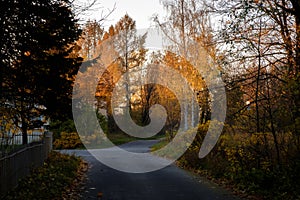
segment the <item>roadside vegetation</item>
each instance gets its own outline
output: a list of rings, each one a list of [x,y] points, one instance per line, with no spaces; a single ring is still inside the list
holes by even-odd
[[[17,187],[13,190],[8,193],[3,199],[8,200],[34,200],[47,199],[51,200],[68,199],[80,199],[80,192],[81,184],[84,178],[84,172],[87,168],[87,164],[79,158],[71,155],[61,154],[57,152],[51,152],[48,159],[44,162],[43,166],[33,170],[30,176],[26,177],[20,181]]]

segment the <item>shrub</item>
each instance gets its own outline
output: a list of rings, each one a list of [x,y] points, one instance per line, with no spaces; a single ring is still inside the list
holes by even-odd
[[[43,166],[34,170],[31,175],[21,180],[16,188],[8,193],[3,199],[10,200],[22,200],[26,199],[35,200],[44,199],[46,200],[61,199],[62,195],[66,188],[70,187],[70,186],[77,176],[77,173],[81,163],[81,161],[78,157],[57,153],[59,152],[51,152],[48,159],[45,162]]]
[[[220,138],[216,146],[210,154],[203,159],[198,159],[198,153],[205,133],[207,129],[205,123],[204,125],[200,125],[196,139],[179,161],[180,165],[186,168],[191,168],[216,179],[226,179],[228,184],[233,185],[238,189],[249,194],[253,194],[261,196],[265,199],[299,199],[300,195],[300,178],[299,174],[300,164],[300,160],[295,153],[295,158],[290,158],[280,165],[277,164],[276,160],[274,144],[271,135],[258,133],[252,134],[241,133],[231,134],[225,132]],[[268,147],[268,151],[266,151],[266,146]],[[265,141],[268,141],[267,146]]]
[[[82,148],[84,147],[81,141],[79,136],[78,136],[77,132],[73,132],[69,133],[65,132],[62,132],[60,136],[60,138],[56,139],[53,143],[54,150],[55,149],[71,149]]]

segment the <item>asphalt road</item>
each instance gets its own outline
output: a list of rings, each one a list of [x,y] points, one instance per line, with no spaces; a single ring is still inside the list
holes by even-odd
[[[212,200],[219,199],[221,200],[238,199],[227,192],[203,178],[199,177],[179,168],[173,164],[155,172],[141,173],[129,173],[121,172],[106,166],[93,157],[87,150],[63,150],[63,152],[68,153],[75,154],[81,157],[89,163],[90,167],[87,173],[88,178],[85,184],[85,190],[82,195],[84,200],[90,199],[113,200]],[[139,153],[149,151],[149,149],[156,141],[136,141],[120,146],[125,150]],[[102,198],[98,198],[98,192],[103,194]]]

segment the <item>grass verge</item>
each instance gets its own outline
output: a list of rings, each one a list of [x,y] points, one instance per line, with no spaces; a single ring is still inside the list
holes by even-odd
[[[124,133],[116,133],[112,134],[109,134],[108,137],[112,143],[116,144],[114,145],[119,145],[134,141],[139,140],[155,140],[165,138],[165,135],[157,135],[147,138],[137,138]]]
[[[61,132],[61,137],[56,139],[55,140],[53,144],[53,148],[57,150],[60,149],[87,149],[85,148],[93,149],[106,148],[111,147],[111,145],[97,135],[92,136],[86,140],[84,140],[84,139],[79,137],[79,135],[75,132],[70,133],[64,132],[62,134]],[[138,140],[154,140],[161,139],[165,137],[165,135],[156,135],[152,137],[148,138],[137,138],[129,135],[122,132],[116,132],[118,133],[114,133],[106,134],[106,136],[109,140],[111,142],[115,145],[121,145],[130,142]],[[81,139],[83,139],[84,141],[82,143]]]
[[[123,144],[137,140],[136,138],[131,136],[124,133],[113,133],[111,134],[107,134],[107,136],[111,142],[115,144],[115,145],[119,145]]]
[[[154,144],[151,148],[151,152],[153,152],[162,148],[168,144],[170,142],[165,138],[161,139],[158,143]]]
[[[70,199],[75,200],[80,198],[80,193],[79,189],[84,177],[84,172],[87,168],[87,164],[79,158],[72,155],[67,155],[56,152],[51,152],[48,159],[45,161],[43,166],[36,169],[31,173],[31,175],[21,180],[16,188],[10,191],[3,199],[10,200],[37,200],[41,199],[50,200]]]

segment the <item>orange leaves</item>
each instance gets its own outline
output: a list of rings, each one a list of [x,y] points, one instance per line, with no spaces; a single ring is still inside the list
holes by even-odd
[[[26,51],[25,53],[24,51],[24,55],[28,57],[31,55],[30,51]]]

